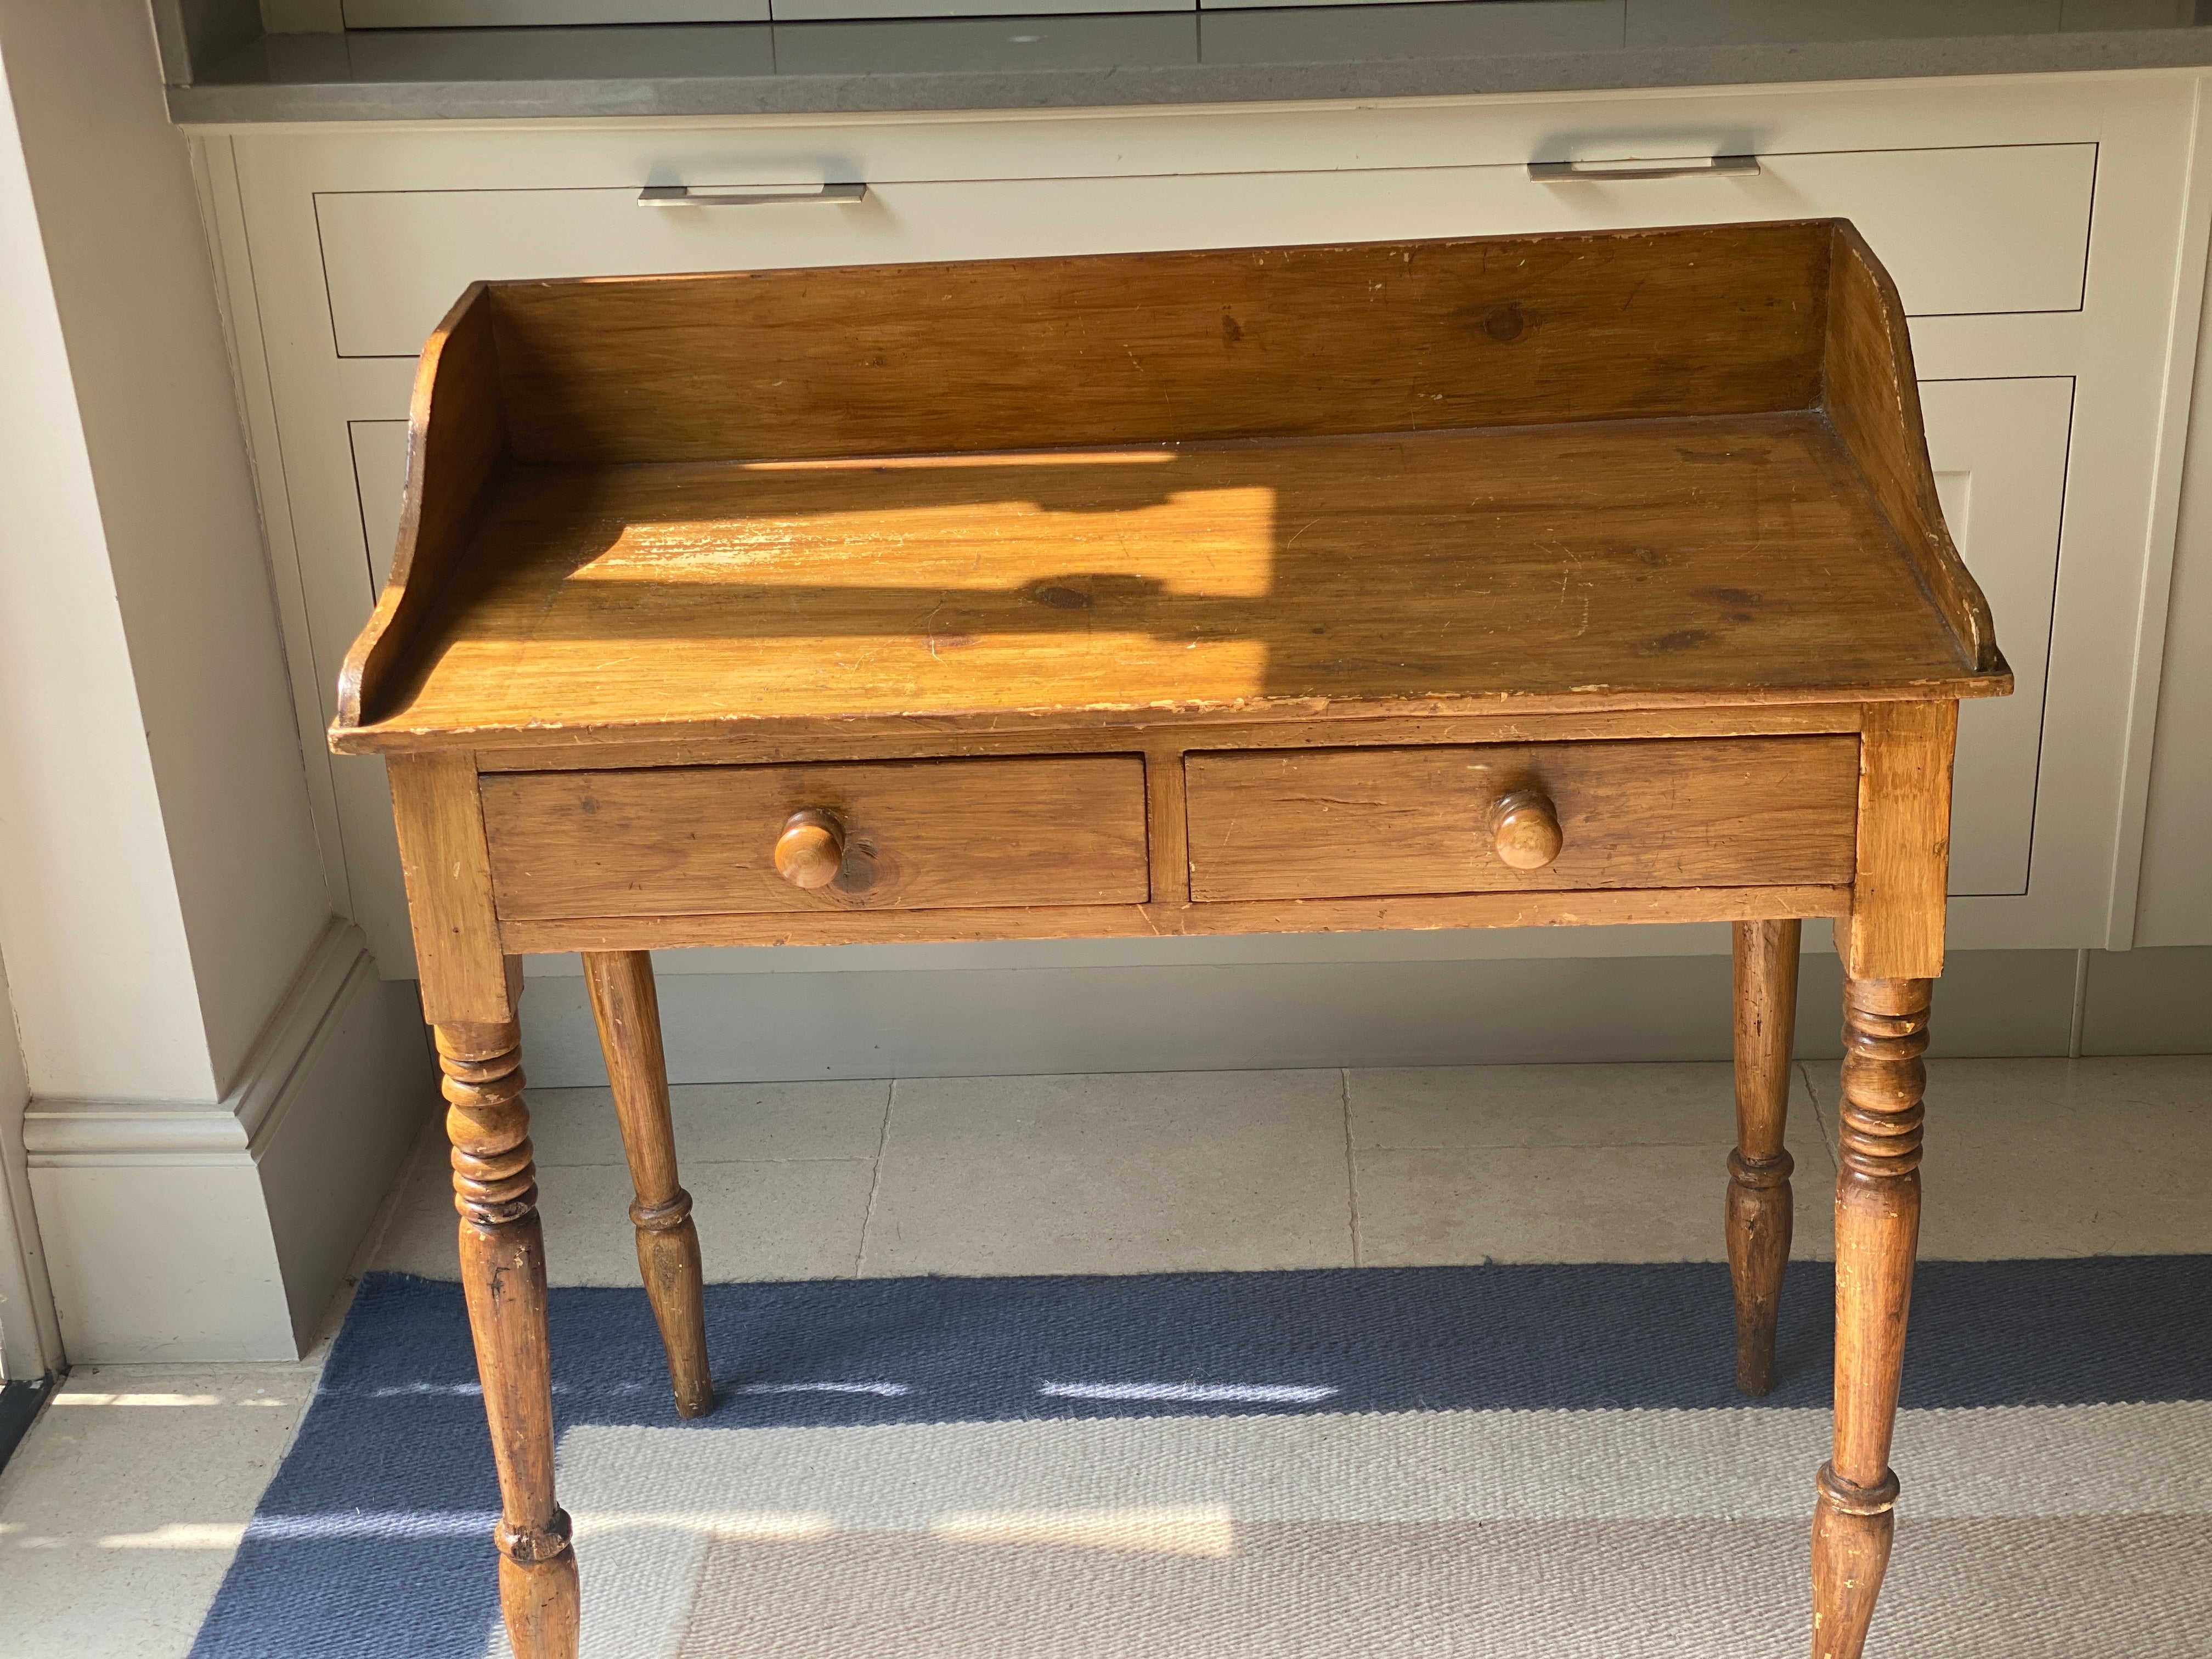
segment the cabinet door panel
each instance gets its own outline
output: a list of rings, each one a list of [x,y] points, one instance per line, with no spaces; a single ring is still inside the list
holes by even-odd
[[[343,15],[347,27],[353,29],[569,26],[651,23],[758,22],[770,18],[769,0],[343,0]]]
[[[349,421],[348,433],[367,556],[371,602],[386,580],[396,553],[406,475],[407,422],[403,420]]]
[[[1947,521],[1964,559],[1990,599],[2000,646],[2015,672],[2014,696],[1962,705],[1955,777],[1950,887],[1954,896],[2018,895],[2028,890],[2046,681],[2074,392],[2070,376],[2030,379],[1926,382],[1921,386],[1930,451]]]
[[[326,192],[315,199],[337,349],[342,356],[410,356],[471,280],[622,275],[1398,239],[1839,216],[1852,218],[1890,269],[1915,315],[2070,310],[2080,307],[2096,146],[2064,144],[1768,155],[1757,175],[1550,184],[1531,180],[1526,165],[1045,179],[872,180],[866,200],[640,208],[635,189],[472,190]],[[685,180],[702,189],[790,191],[852,173],[827,161],[775,179]]]

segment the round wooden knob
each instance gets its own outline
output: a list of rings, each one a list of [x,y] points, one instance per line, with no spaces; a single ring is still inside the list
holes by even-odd
[[[808,808],[793,812],[787,820],[774,846],[774,864],[781,878],[801,889],[817,889],[835,880],[842,869],[845,848],[845,830],[836,815],[822,809]]]
[[[1563,833],[1552,800],[1536,790],[1516,790],[1495,801],[1489,817],[1498,857],[1510,867],[1530,872],[1551,865],[1563,848]]]

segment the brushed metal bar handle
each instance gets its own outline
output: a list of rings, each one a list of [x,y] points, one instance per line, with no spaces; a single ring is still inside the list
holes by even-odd
[[[636,204],[647,208],[734,206],[778,204],[850,204],[865,200],[869,191],[866,183],[833,183],[807,191],[694,191],[684,185],[651,185],[642,188]]]
[[[1753,176],[1761,173],[1759,159],[1756,155],[1729,155],[1668,162],[1531,161],[1527,165],[1531,181],[1548,183],[1654,179],[1714,176]]]

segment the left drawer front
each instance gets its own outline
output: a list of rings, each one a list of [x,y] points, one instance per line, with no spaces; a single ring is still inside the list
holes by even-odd
[[[507,920],[1141,902],[1148,897],[1144,766],[1138,756],[667,769],[494,775],[483,778],[483,799],[497,912]],[[773,848],[788,815],[806,807],[836,813],[847,832],[844,868],[829,886],[802,890],[778,877]]]
[[[1200,902],[1504,891],[1850,884],[1854,868],[1858,740],[1838,735],[1190,755],[1187,765],[1192,896]],[[1565,842],[1554,862],[1534,872],[1508,867],[1495,854],[1486,816],[1501,794],[1521,788],[1540,790],[1553,803]]]

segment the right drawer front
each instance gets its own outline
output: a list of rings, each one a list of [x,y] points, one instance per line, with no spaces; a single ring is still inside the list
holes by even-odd
[[[640,209],[637,186],[324,192],[315,198],[331,313],[339,356],[412,356],[468,283],[482,279],[642,274],[1370,240],[1841,216],[1852,219],[1887,266],[1913,314],[2063,311],[2081,307],[2097,146],[2077,143],[1769,155],[1757,176],[1545,184],[1531,180],[1525,165],[1048,179],[878,179],[860,204]],[[719,188],[786,184],[781,179],[693,179]]]
[[[1853,878],[1859,741],[1852,735],[1190,754],[1186,763],[1192,895],[1199,902],[1515,890],[1849,884]],[[1565,840],[1556,860],[1535,872],[1510,868],[1496,855],[1487,819],[1498,797],[1516,789],[1539,789],[1553,802]]]

